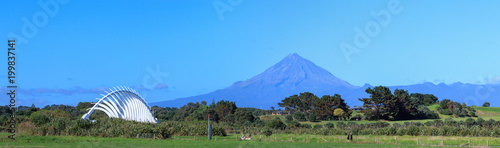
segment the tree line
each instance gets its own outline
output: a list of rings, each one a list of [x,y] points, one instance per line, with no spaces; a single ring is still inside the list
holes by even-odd
[[[438,114],[428,109],[427,106],[434,104],[438,102],[438,98],[431,94],[412,93],[410,94],[407,90],[397,89],[393,92],[387,87],[383,86],[378,86],[373,88],[368,88],[364,91],[371,96],[368,98],[361,98],[358,100],[363,102],[363,108],[362,112],[367,120],[378,120],[382,119],[389,120],[427,119],[435,119],[439,118]],[[294,117],[300,121],[304,121],[303,114],[311,116],[308,120],[313,122],[317,119],[324,120],[339,119],[346,120],[351,118],[352,111],[339,94],[334,94],[333,96],[325,95],[320,98],[309,92],[305,92],[298,95],[293,95],[282,100],[278,105],[283,108],[289,114],[294,114]],[[359,120],[360,116],[354,116]]]
[[[343,132],[350,132],[358,134],[395,135],[440,135],[447,136],[451,135],[458,136],[462,135],[483,136],[500,136],[500,121],[467,118],[465,121],[455,121],[451,119],[430,121],[423,123],[418,122],[401,124],[395,123],[391,125],[386,122],[359,124],[355,122],[340,122],[336,125],[332,123],[312,125],[300,122],[305,121],[328,120],[351,120],[359,115],[352,117],[353,112],[342,97],[338,94],[330,95],[325,95],[320,98],[309,92],[297,94],[284,98],[278,105],[284,108],[288,115],[283,117],[271,116],[260,116],[270,112],[262,109],[237,107],[235,102],[224,100],[217,102],[213,99],[209,105],[206,101],[193,103],[191,102],[179,108],[173,107],[160,107],[156,106],[150,107],[161,124],[149,124],[112,118],[108,118],[102,111],[96,111],[89,117],[97,121],[93,123],[79,118],[94,104],[87,102],[81,102],[75,107],[68,105],[56,105],[46,106],[41,109],[32,105],[31,107],[23,106],[15,112],[17,116],[18,126],[25,133],[33,135],[62,135],[115,137],[119,136],[132,137],[139,133],[157,133],[167,138],[173,135],[186,136],[202,136],[207,134],[206,123],[209,114],[216,135],[224,136],[228,133],[252,133],[269,135],[275,133],[279,133],[340,134],[346,134]],[[458,117],[475,117],[475,109],[463,103],[462,104],[446,99],[439,101],[437,97],[431,94],[410,93],[406,90],[397,89],[392,92],[389,88],[382,86],[371,88],[364,90],[370,97],[358,99],[364,103],[362,112],[366,120],[439,119],[438,114],[430,110],[427,106],[438,103],[437,112]],[[8,124],[8,118],[11,113],[7,106],[0,106],[0,115],[1,130],[5,130]]]
[[[332,96],[328,95],[325,95],[320,98],[309,92],[305,92],[298,95],[294,95],[287,97],[278,104],[281,108],[282,107],[286,109],[284,110],[290,114],[294,113],[295,118],[297,118],[300,122],[305,120],[304,114],[309,115],[308,121],[314,121],[318,119],[324,120],[331,119],[346,119],[351,116],[352,112],[349,108],[344,99],[342,99],[340,95],[336,94]]]

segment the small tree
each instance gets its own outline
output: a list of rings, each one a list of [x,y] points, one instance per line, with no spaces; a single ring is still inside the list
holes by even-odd
[[[335,126],[333,123],[329,122],[325,124],[325,127],[331,129],[333,129]]]
[[[455,117],[459,117],[460,115],[461,110],[458,108],[454,108],[453,110],[453,114]]]
[[[241,123],[245,123],[243,122],[248,121],[253,122],[255,118],[249,110],[245,108],[237,108],[234,114],[234,115],[236,122]]]
[[[341,117],[344,116],[344,112],[345,114],[344,110],[343,110],[339,108],[338,108],[334,110],[334,116],[338,117],[339,120],[341,120]]]
[[[284,129],[286,126],[281,120],[279,117],[275,117],[277,118],[270,120],[266,122],[266,126],[270,128],[279,129]]]
[[[268,137],[272,135],[272,130],[268,127],[267,127],[263,129],[263,132],[266,137]]]
[[[305,115],[301,112],[295,112],[294,114],[294,118],[299,121],[306,121],[306,119]]]
[[[314,122],[316,121],[316,115],[313,113],[312,112],[309,116],[309,121]]]
[[[490,103],[488,102],[483,102],[485,103],[481,106],[486,107],[490,107]]]
[[[293,116],[291,115],[286,115],[285,118],[287,123],[289,123],[293,121]]]

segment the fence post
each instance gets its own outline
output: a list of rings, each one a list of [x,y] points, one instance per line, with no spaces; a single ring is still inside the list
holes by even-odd
[[[291,141],[293,141],[293,135],[291,135]]]
[[[375,137],[375,142],[377,145],[377,137]]]
[[[486,144],[487,148],[489,145],[489,141],[487,139],[487,146]]]
[[[444,146],[444,139],[442,139],[441,146]]]
[[[262,141],[262,135],[260,135],[259,141]]]
[[[469,147],[471,147],[471,140],[469,138]]]
[[[339,142],[343,142],[342,141],[341,139],[342,139],[340,135],[339,138]]]
[[[417,138],[417,145],[419,145],[419,138]]]
[[[397,137],[395,138],[396,142],[396,146],[398,144]]]
[[[307,135],[307,139],[306,142],[310,142],[309,141],[308,138],[309,140],[309,135]]]
[[[278,141],[277,138],[276,134],[275,136],[275,140]]]

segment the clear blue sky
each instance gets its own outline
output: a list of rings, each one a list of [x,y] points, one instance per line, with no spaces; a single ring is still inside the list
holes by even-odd
[[[284,0],[243,0],[239,3],[232,4],[222,0],[196,1],[192,0],[146,1],[70,1],[65,4],[56,2],[59,11],[48,14],[38,1],[10,1],[0,6],[2,21],[0,25],[0,35],[5,44],[10,32],[30,40],[17,46],[18,58],[17,68],[19,87],[26,91],[19,98],[22,105],[70,104],[75,106],[78,101],[93,101],[103,89],[115,86],[130,86],[139,90],[149,103],[202,94],[226,87],[237,81],[243,81],[262,72],[291,53],[296,53],[329,71],[336,76],[358,86],[368,83],[374,85],[402,85],[426,82],[441,83],[488,83],[488,79],[499,80],[500,46],[500,1],[430,1],[417,1],[401,0],[398,7],[400,12],[396,14],[390,13],[391,19],[375,36],[369,37],[370,43],[356,53],[346,57],[340,46],[342,42],[353,45],[357,35],[354,28],[363,29],[376,21],[371,12],[387,11],[394,2],[383,0],[378,1]],[[24,18],[33,24],[33,16],[37,16],[38,25],[36,34],[31,31],[32,37],[23,36]],[[164,74],[156,82],[147,70],[148,66],[155,71],[157,64]],[[214,7],[214,2],[223,8],[233,10],[222,13],[223,20]],[[144,81],[147,77],[149,84],[157,84],[155,88],[145,89]],[[1,75],[3,85],[7,84],[7,75],[5,71]],[[1,64],[0,68],[7,72],[6,64]],[[1,95],[3,101],[7,95]],[[43,3],[48,0],[39,0]]]

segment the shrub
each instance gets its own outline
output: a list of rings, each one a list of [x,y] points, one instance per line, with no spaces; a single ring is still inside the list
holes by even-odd
[[[294,128],[300,127],[300,123],[296,121],[292,121],[288,123],[289,126],[287,127],[296,127]]]
[[[351,120],[356,121],[362,120],[362,116],[358,114],[359,115],[355,115],[355,116],[351,118]]]
[[[212,134],[216,136],[227,136],[227,134],[225,130],[221,127],[214,127],[212,130]]]
[[[329,129],[333,129],[335,126],[333,123],[329,122],[325,124],[325,127]]]
[[[272,130],[269,128],[267,127],[263,129],[262,133],[267,137],[268,137],[272,135]]]
[[[249,112],[251,111],[245,108],[237,108],[235,111],[234,115],[235,119],[236,122],[241,123],[245,123],[243,122],[248,121],[253,122],[255,118],[252,114],[252,112]]]
[[[304,124],[299,125],[303,128],[309,129],[313,127],[309,124],[306,123]]]
[[[454,108],[453,111],[453,115],[455,115],[455,117],[460,117],[460,112],[462,111],[458,108]],[[462,115],[462,117],[463,117],[463,116]]]
[[[343,129],[348,126],[343,122],[338,122],[337,124],[337,128],[342,129]],[[370,124],[369,122],[368,124]]]
[[[89,129],[91,127],[92,123],[90,121],[83,119],[76,119],[78,120],[74,120],[76,125],[76,127],[83,129]]]
[[[476,113],[475,115],[476,110],[473,108],[469,106],[467,109],[469,111],[468,114],[470,117],[476,117]]]
[[[66,118],[58,117],[53,121],[53,127],[55,128],[56,132],[58,135],[63,131],[66,129],[66,124],[67,126],[68,120]]]
[[[305,115],[301,112],[295,112],[294,114],[294,118],[299,121],[306,121],[306,119]]]
[[[397,128],[402,127],[402,125],[398,123],[393,123],[393,127]]]
[[[429,126],[433,126],[434,125],[434,121],[428,121],[424,123],[424,125]]]
[[[35,124],[39,126],[44,124],[49,123],[50,119],[49,115],[45,114],[32,114],[31,117],[31,121]]]
[[[285,118],[287,123],[291,122],[292,120],[293,122],[293,116],[291,115],[286,115]]]
[[[477,125],[482,126],[483,126],[483,125],[485,121],[483,118],[477,118],[477,122],[476,120]]]
[[[274,119],[273,119],[267,122],[266,125],[267,126],[271,128],[278,129],[283,129],[287,126],[280,120],[282,119],[276,118]]]
[[[459,116],[460,117],[464,117],[468,115],[468,113],[465,108],[461,110]]]
[[[444,124],[448,126],[456,126],[457,122],[455,121],[451,118],[447,118],[446,117],[445,122]]]
[[[386,122],[382,122],[378,121],[380,122],[376,122],[376,127],[381,128],[388,127],[390,124]]]
[[[265,126],[265,122],[259,119],[258,119],[254,121],[253,124],[255,127],[264,127]]]
[[[319,129],[323,128],[323,126],[319,124],[316,124],[316,126],[315,124],[313,128],[315,129]]]
[[[246,121],[242,124],[246,127],[251,127],[249,126],[253,125],[252,122],[248,121]]]
[[[440,113],[444,115],[451,115],[452,113],[446,108],[447,109],[443,109],[439,110],[439,114]]]
[[[465,122],[465,124],[468,128],[469,127],[473,125],[475,125],[476,122],[475,121],[473,118],[467,118]]]
[[[316,115],[313,113],[310,114],[308,119],[310,120],[308,121],[315,122],[316,120]]]
[[[438,114],[434,112],[429,109],[428,108],[428,107],[421,105],[418,109],[418,117],[422,119],[438,119],[439,117],[439,115]]]
[[[434,125],[437,127],[443,126],[444,124],[442,120],[438,119],[434,120]]]

